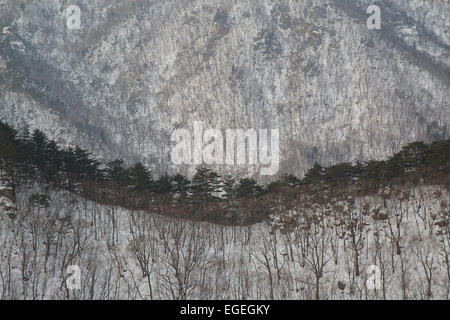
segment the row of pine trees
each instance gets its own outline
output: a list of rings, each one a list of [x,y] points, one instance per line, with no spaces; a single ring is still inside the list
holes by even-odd
[[[155,180],[149,169],[139,161],[128,167],[122,159],[117,159],[103,164],[93,158],[92,154],[79,146],[64,148],[59,147],[55,141],[51,140],[41,131],[36,129],[31,133],[27,130],[17,131],[4,122],[0,122],[0,178],[8,178],[13,185],[37,181],[42,182],[56,188],[61,188],[91,196],[93,191],[97,194],[110,198],[120,198],[123,194],[146,195],[152,194],[180,199],[196,199],[202,201],[207,201],[217,199],[231,199],[239,197],[254,197],[264,193],[264,188],[256,183],[254,179],[244,178],[237,181],[230,176],[222,177],[217,173],[206,167],[198,167],[191,181],[179,173],[173,176],[163,175]]]
[[[98,161],[87,150],[77,147],[61,148],[41,131],[37,129],[31,132],[26,129],[19,131],[0,120],[0,179],[9,179],[9,183],[14,187],[18,184],[40,181],[54,188],[65,189],[99,201],[124,205],[139,202],[139,207],[145,207],[151,204],[150,199],[158,198],[167,201],[205,202],[214,201],[227,201],[240,198],[255,198],[269,192],[278,186],[312,185],[316,188],[324,185],[357,183],[366,188],[375,188],[381,184],[397,179],[402,181],[423,178],[431,173],[450,174],[450,140],[435,141],[430,144],[416,142],[409,144],[387,160],[353,164],[343,163],[328,167],[323,167],[316,163],[301,179],[289,174],[283,174],[277,181],[265,186],[258,185],[254,179],[246,178],[237,180],[230,176],[223,177],[207,167],[198,167],[191,181],[180,173],[173,176],[165,175],[155,178],[146,166],[139,162],[128,167],[123,160],[117,159],[103,164]]]

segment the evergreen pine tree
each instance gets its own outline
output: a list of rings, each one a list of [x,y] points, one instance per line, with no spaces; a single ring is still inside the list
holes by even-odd
[[[313,167],[311,168],[307,171],[303,180],[304,183],[312,183],[319,182],[323,180],[324,172],[324,168],[316,162],[315,162]]]
[[[215,194],[221,191],[220,175],[210,169],[203,167],[198,167],[192,181],[192,188],[193,196],[194,200],[201,201],[209,200],[215,198]]]
[[[190,182],[187,178],[180,174],[175,174],[177,175],[173,176],[171,180],[172,184],[172,193],[174,198],[180,199],[184,199],[188,198],[190,186]]]
[[[244,179],[240,179],[238,184],[236,188],[236,193],[237,197],[243,198],[247,198],[256,197],[263,193],[263,188],[257,184],[257,183],[254,179],[248,178],[242,178]]]
[[[133,191],[146,192],[150,191],[152,187],[153,181],[152,176],[149,170],[148,170],[142,163],[138,162],[128,169],[129,181],[129,186]]]
[[[278,179],[279,185],[286,186],[294,186],[299,184],[300,182],[300,180],[295,176],[291,174],[282,174],[279,179],[279,181]]]
[[[224,196],[226,200],[232,200],[236,198],[236,182],[234,178],[230,175],[226,175],[223,179],[222,188],[224,192]]]

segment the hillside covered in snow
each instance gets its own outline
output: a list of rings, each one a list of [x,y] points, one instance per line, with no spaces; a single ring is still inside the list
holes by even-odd
[[[104,170],[81,148],[62,150],[38,130],[27,136],[21,136],[7,125],[0,123],[0,289],[0,299],[449,299],[450,295],[450,140],[436,141],[429,145],[418,142],[406,146],[386,160],[354,165],[344,163],[324,168],[317,164],[301,179],[285,174],[278,181],[262,187],[245,178],[232,186],[231,180],[206,169],[199,169],[192,181],[180,175],[145,181],[134,176],[138,164],[117,172],[118,161],[109,162]],[[222,191],[220,195],[210,187],[212,182]],[[187,189],[182,193],[181,182]]]
[[[194,166],[174,166],[170,160],[171,134],[177,128],[191,129],[195,121],[205,121],[205,127],[225,130],[245,128],[280,130],[281,173],[302,174],[316,162],[323,165],[360,160],[381,159],[400,150],[402,146],[414,141],[429,141],[449,138],[450,8],[448,0],[301,0],[228,1],[204,0],[73,1],[57,0],[1,0],[0,8],[0,116],[18,128],[26,125],[43,130],[62,145],[78,145],[91,150],[104,161],[119,157],[129,162],[140,160],[159,174],[180,172],[185,175],[194,175]],[[368,30],[366,9],[376,3],[381,9],[381,30]],[[66,25],[68,5],[79,5],[81,17],[80,29],[71,30]],[[246,174],[249,168],[217,166],[216,171]]]
[[[300,206],[289,211],[273,214],[269,220],[249,226],[222,226],[204,222],[197,222],[98,204],[65,192],[46,192],[38,187],[19,188],[15,214],[9,214],[0,205],[0,299],[317,299],[450,299],[449,268],[450,241],[448,208],[450,203],[448,190],[437,185],[404,190],[394,189],[378,195],[345,199],[307,208]],[[78,289],[68,289],[66,282],[74,270],[67,268],[74,265],[79,266],[80,280]],[[375,275],[375,282],[368,279]]]

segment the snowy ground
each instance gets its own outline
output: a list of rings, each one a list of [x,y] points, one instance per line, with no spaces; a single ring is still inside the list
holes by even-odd
[[[0,299],[290,299],[315,299],[317,292],[320,299],[449,299],[449,256],[450,251],[448,226],[438,226],[443,218],[448,220],[449,193],[442,188],[432,186],[406,190],[391,196],[382,195],[337,201],[273,215],[271,221],[247,227],[227,227],[164,217],[144,212],[133,212],[120,208],[100,205],[67,193],[48,193],[49,199],[31,195],[44,192],[37,187],[19,190],[17,197],[17,213],[9,216],[0,205]],[[73,264],[80,268],[80,280],[77,284],[77,273],[70,275],[68,271]],[[374,216],[383,217],[383,213],[390,217],[386,220],[374,220]],[[357,276],[355,260],[360,271]]]

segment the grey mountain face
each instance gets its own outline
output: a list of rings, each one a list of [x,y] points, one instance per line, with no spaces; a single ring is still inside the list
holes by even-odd
[[[323,164],[385,157],[410,141],[448,138],[450,125],[450,6],[448,0],[316,0],[255,1],[180,0],[86,1],[40,0],[36,1],[0,0],[0,117],[20,128],[25,124],[40,128],[62,144],[79,144],[105,159],[121,157],[130,161],[139,159],[153,166],[157,173],[179,169],[185,173],[193,168],[174,168],[170,163],[171,133],[175,128],[191,128],[194,121],[204,121],[207,127],[222,129],[235,128],[280,129],[281,172],[290,172],[299,175],[315,161]],[[72,3],[81,7],[81,30],[67,29],[64,12]],[[368,30],[366,8],[375,3],[381,8],[382,30]]]

